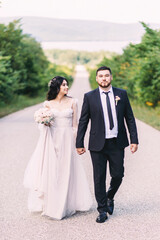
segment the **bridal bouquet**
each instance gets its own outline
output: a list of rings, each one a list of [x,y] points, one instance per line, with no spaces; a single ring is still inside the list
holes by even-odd
[[[49,109],[45,108],[41,108],[35,112],[34,116],[35,122],[43,124],[49,125],[53,118],[52,115],[52,113]]]

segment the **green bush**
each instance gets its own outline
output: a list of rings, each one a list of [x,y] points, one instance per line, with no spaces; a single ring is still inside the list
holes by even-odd
[[[73,80],[72,76],[74,70],[64,66],[58,66],[54,64],[49,63],[39,43],[33,38],[27,34],[23,34],[20,24],[20,20],[16,20],[8,24],[9,25],[0,24],[0,106],[2,107],[9,104],[14,100],[16,103],[17,96],[20,95],[20,96],[24,95],[27,97],[35,97],[42,94],[40,92],[47,92],[48,88],[48,83],[50,79],[57,75],[61,75],[67,78],[71,86]],[[27,99],[26,97],[21,99]]]
[[[117,87],[126,89],[130,97],[140,102],[148,105],[154,107],[156,107],[160,101],[160,31],[154,30],[150,28],[144,23],[142,24],[146,31],[142,39],[141,43],[137,44],[129,44],[123,51],[122,55],[113,56],[110,60],[109,58],[105,58],[97,65],[97,69],[100,66],[105,65],[109,66],[112,70],[113,78],[113,85]],[[92,73],[96,71],[91,69],[90,74],[91,85],[94,89],[95,85],[95,74]]]

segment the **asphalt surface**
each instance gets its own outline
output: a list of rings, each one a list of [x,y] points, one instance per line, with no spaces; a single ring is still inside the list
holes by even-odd
[[[113,215],[103,224],[99,224],[95,222],[97,216],[96,205],[93,191],[92,168],[89,152],[81,157],[88,179],[93,198],[93,208],[88,212],[79,212],[69,218],[58,221],[52,220],[46,217],[43,217],[38,214],[30,214],[27,209],[27,198],[28,192],[23,186],[23,179],[24,171],[31,155],[36,145],[39,134],[37,127],[33,119],[33,113],[42,105],[40,104],[14,113],[0,119],[0,239],[3,240],[81,240],[99,240],[103,239],[112,240],[160,240],[160,132],[142,122],[137,120],[137,124],[140,142],[138,152],[131,155],[129,148],[126,149],[125,160],[125,176],[122,184],[115,198],[115,210]],[[81,106],[84,92],[89,91],[88,75],[86,71],[82,66],[78,66],[74,82],[69,94],[79,99],[79,110]],[[87,148],[88,133],[85,140]]]

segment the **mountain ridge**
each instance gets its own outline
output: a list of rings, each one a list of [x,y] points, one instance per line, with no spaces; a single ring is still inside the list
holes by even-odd
[[[41,42],[67,41],[140,41],[141,38],[145,31],[144,32],[143,26],[139,23],[131,23],[127,24],[119,23],[114,23],[102,21],[88,20],[63,19],[39,17],[0,17],[0,23],[8,24],[9,22],[14,20],[21,19],[20,21],[24,33],[28,33],[38,41]],[[149,24],[149,27],[156,29],[160,29],[160,24],[155,24],[151,23],[153,24]]]

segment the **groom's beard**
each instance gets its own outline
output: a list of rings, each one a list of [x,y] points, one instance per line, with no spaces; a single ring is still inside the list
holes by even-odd
[[[107,83],[108,84],[104,83],[98,84],[101,88],[108,88],[111,84],[111,82]]]

